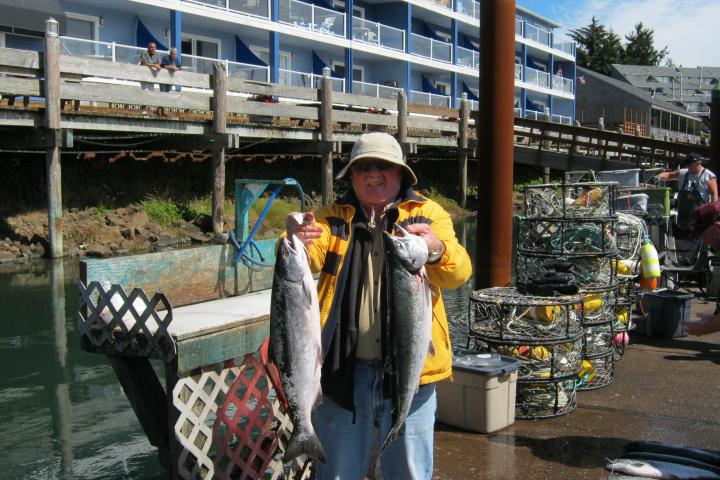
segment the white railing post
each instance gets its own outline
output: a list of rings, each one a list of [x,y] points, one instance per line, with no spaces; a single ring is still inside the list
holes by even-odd
[[[315,6],[313,3],[311,6],[311,24],[312,28],[310,28],[314,31],[316,29],[315,12]]]

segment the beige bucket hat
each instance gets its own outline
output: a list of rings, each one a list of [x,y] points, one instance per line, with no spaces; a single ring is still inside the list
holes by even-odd
[[[384,161],[401,166],[411,186],[417,184],[417,178],[412,169],[405,163],[401,147],[394,137],[384,132],[371,132],[363,135],[357,140],[352,149],[349,162],[335,178],[339,180],[344,178],[355,162],[364,159],[374,159]]]

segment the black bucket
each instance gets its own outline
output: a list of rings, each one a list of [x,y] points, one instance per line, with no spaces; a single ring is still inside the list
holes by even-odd
[[[650,323],[645,326],[641,333],[663,338],[668,338],[681,337],[686,335],[682,328],[682,323],[689,321],[691,317],[692,302],[694,298],[693,294],[688,294],[673,290],[664,290],[662,291],[646,293],[642,298],[642,305],[647,317],[645,321]]]

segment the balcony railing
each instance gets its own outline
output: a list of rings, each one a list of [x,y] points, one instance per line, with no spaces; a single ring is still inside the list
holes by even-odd
[[[399,93],[403,91],[403,88],[392,87],[373,83],[369,83],[358,81],[353,81],[353,93],[377,97],[379,98],[396,99],[398,98]]]
[[[317,89],[321,88],[322,75],[283,69],[279,69],[279,83],[285,85],[300,87]],[[331,79],[332,91],[344,92],[345,79],[333,77]]]
[[[545,113],[541,111],[531,110],[526,110],[525,114],[525,118],[528,118],[536,120],[543,120],[543,122],[546,118]]]
[[[524,28],[525,38],[529,39],[541,44],[551,46],[551,36],[550,32],[537,26],[524,22]]]
[[[514,107],[514,116],[522,118],[522,109],[518,107]]]
[[[269,0],[182,0],[183,2],[206,6],[214,9],[226,11],[232,13],[236,13],[247,14],[270,19]]]
[[[474,0],[455,0],[455,11],[462,14],[478,19],[480,18],[480,6],[478,2]]]
[[[553,46],[554,49],[562,51],[569,54],[573,56],[575,56],[576,50],[576,43],[574,42],[561,42],[559,43],[555,43]]]
[[[443,62],[452,63],[452,45],[448,43],[432,39],[412,33],[411,32],[410,37],[412,54],[424,57]]]
[[[405,31],[379,23],[374,22],[358,17],[353,17],[353,40],[364,42],[400,51],[405,51]]]
[[[573,80],[565,78],[559,75],[553,75],[553,79],[552,90],[558,90],[569,93],[573,93]]]
[[[552,122],[567,125],[572,125],[572,118],[568,116],[558,115],[556,114],[552,114],[551,117]],[[543,118],[540,119],[544,119],[544,115],[543,113]]]
[[[523,69],[522,65],[518,64],[515,64],[514,76],[514,80],[517,81],[523,81]]]
[[[436,5],[450,10],[454,10],[453,5],[453,0],[427,0],[428,2]]]
[[[69,37],[60,37],[60,48],[61,54],[82,57],[104,60],[124,64],[139,64],[141,56],[146,48],[132,46],[106,42],[102,42]],[[183,70],[207,74],[211,74],[215,71],[213,65],[218,62],[223,63],[229,77],[265,81],[269,81],[269,66],[260,66],[220,59],[183,54],[181,57]],[[158,51],[158,55],[163,56],[168,52]]]
[[[279,22],[310,30],[317,32],[341,37],[345,37],[345,14],[340,12],[310,4],[296,0],[281,0],[279,6]]]
[[[706,105],[693,105],[691,104],[687,106],[687,111],[690,113],[710,113],[710,107]]]
[[[475,111],[479,109],[479,102],[476,100],[468,99],[468,105],[470,109],[470,110]],[[461,98],[456,98],[456,107],[459,108],[460,106]]]
[[[524,27],[524,23],[521,19],[515,18],[515,34],[521,37],[523,37]]]
[[[549,88],[549,80],[550,76],[548,73],[537,70],[532,68],[526,67],[525,70],[525,76],[526,74],[525,82],[529,84],[536,85],[542,87]]]
[[[456,61],[457,65],[464,66],[470,68],[479,69],[479,52],[462,47],[457,46],[457,56]]]
[[[440,95],[424,92],[415,91],[411,90],[410,93],[410,99],[409,99],[411,103],[419,103],[427,105],[450,107],[450,103],[451,97],[444,95]]]

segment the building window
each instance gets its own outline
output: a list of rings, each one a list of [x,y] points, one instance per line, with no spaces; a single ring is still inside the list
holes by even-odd
[[[365,8],[357,5],[353,5],[353,16],[360,18],[365,18]],[[341,0],[333,0],[332,3],[333,8],[339,11],[346,12],[346,5],[345,1]]]
[[[332,61],[332,68],[336,76],[341,78],[345,78],[345,66],[344,62]],[[364,67],[360,66],[353,66],[353,81],[364,82]]]
[[[451,89],[451,88],[450,84],[446,82],[434,81],[434,86],[439,90],[445,95],[450,95]]]
[[[66,36],[84,40],[97,41],[99,36],[99,17],[72,13],[67,11]],[[79,56],[88,56],[99,55],[98,46],[92,43],[86,42],[70,42],[64,42],[64,48],[71,50],[62,53]]]
[[[269,49],[265,47],[257,46],[249,46],[249,49],[268,66],[270,65],[270,56]],[[284,70],[292,70],[291,65],[292,53],[285,51],[279,51],[279,64],[278,68]]]

